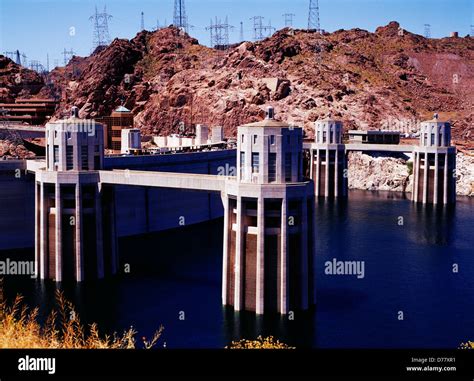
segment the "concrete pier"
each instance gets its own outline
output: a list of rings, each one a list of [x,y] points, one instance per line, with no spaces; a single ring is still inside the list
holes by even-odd
[[[227,179],[222,198],[225,210],[223,260],[223,281],[222,296],[223,304],[232,306],[236,311],[245,310],[262,314],[273,310],[283,314],[296,309],[306,309],[313,304],[313,290],[309,288],[312,277],[312,263],[314,256],[314,198],[312,181],[304,181],[302,170],[302,129],[274,120],[273,109],[269,107],[265,121],[245,125],[238,127],[237,179]]]
[[[46,124],[47,151],[46,168],[36,170],[35,190],[36,194],[36,224],[35,251],[42,279],[52,279],[58,282],[68,279],[74,279],[79,282],[88,279],[102,278],[105,274],[114,273],[114,262],[116,246],[111,241],[115,240],[113,208],[109,194],[104,198],[104,191],[100,183],[99,171],[103,165],[103,135],[102,126],[90,120],[78,119],[77,110],[74,108],[71,118]]]
[[[345,147],[342,143],[342,137],[343,129],[342,122],[330,118],[315,122],[315,142],[309,147],[310,151],[310,174],[311,178],[314,182],[314,193],[316,197],[336,198],[347,196],[347,160],[345,152]]]
[[[447,204],[454,203],[456,199],[456,180],[455,176],[456,160],[456,148],[451,145],[451,127],[449,122],[440,121],[436,113],[433,119],[421,123],[420,138],[420,145],[414,148],[413,164],[414,182],[412,196],[412,201],[427,204]]]

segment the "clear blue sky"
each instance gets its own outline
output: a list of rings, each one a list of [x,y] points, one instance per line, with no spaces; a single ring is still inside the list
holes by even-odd
[[[63,60],[61,53],[64,48],[72,49],[79,55],[89,55],[92,45],[92,24],[88,19],[94,12],[95,5],[102,9],[105,4],[113,18],[109,24],[111,38],[133,38],[140,28],[140,14],[142,10],[145,15],[145,28],[149,30],[156,26],[157,18],[163,25],[166,19],[168,24],[172,24],[174,0],[57,0],[53,1],[37,0],[0,0],[0,52],[19,50],[27,55],[29,60],[36,59],[46,63],[46,54],[49,53],[51,67],[57,59],[61,65]],[[320,0],[321,27],[328,31],[358,27],[370,31],[393,20],[399,21],[403,28],[415,33],[424,34],[424,23],[431,23],[431,35],[435,38],[446,36],[452,31],[458,31],[462,37],[470,32],[470,25],[474,24],[473,0]],[[211,17],[229,17],[229,23],[236,27],[230,35],[231,42],[238,42],[240,21],[244,21],[244,36],[246,40],[251,40],[253,36],[251,17],[256,15],[265,16],[264,25],[269,22],[278,29],[284,26],[283,13],[295,13],[294,26],[298,28],[306,28],[309,0],[185,0],[190,24],[196,26],[190,33],[204,44],[209,44],[209,35],[205,28],[209,23]],[[75,28],[75,35],[70,34],[71,27]]]

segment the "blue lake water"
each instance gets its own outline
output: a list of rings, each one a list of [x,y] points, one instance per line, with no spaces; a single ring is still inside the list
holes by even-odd
[[[417,206],[395,193],[351,191],[348,202],[317,202],[317,253],[315,267],[317,304],[312,312],[296,313],[293,321],[277,315],[258,317],[249,313],[237,314],[221,306],[222,220],[156,234],[120,240],[121,263],[130,265],[130,273],[115,278],[78,286],[62,284],[66,295],[76,306],[83,322],[97,322],[102,332],[122,331],[133,325],[140,336],[149,336],[162,324],[165,328],[160,344],[172,348],[222,348],[233,340],[243,338],[252,339],[259,335],[272,335],[298,347],[336,348],[456,348],[460,342],[474,338],[474,199],[458,198],[455,208],[437,208]],[[27,303],[47,311],[53,306],[55,284],[21,277],[8,277],[5,282],[5,294],[10,300],[17,292],[24,295]],[[342,261],[364,261],[365,278],[359,279],[354,275],[325,275],[325,262],[335,259]],[[2,258],[16,256],[33,259],[33,250],[0,253]]]

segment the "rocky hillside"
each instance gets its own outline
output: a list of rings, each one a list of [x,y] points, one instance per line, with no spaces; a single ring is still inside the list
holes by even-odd
[[[474,38],[458,38],[428,39],[402,30],[395,21],[371,33],[360,29],[344,30],[322,35],[302,30],[285,29],[258,43],[245,42],[223,53],[201,45],[194,39],[171,27],[154,32],[141,32],[132,40],[115,39],[110,46],[86,58],[75,57],[66,68],[55,69],[50,76],[52,83],[41,92],[56,92],[62,99],[60,113],[74,104],[80,107],[83,116],[90,117],[107,114],[122,102],[136,113],[136,124],[146,133],[163,133],[176,132],[180,121],[184,121],[189,130],[197,123],[224,125],[227,135],[233,134],[239,124],[256,120],[262,116],[264,105],[271,103],[275,107],[279,117],[303,125],[308,134],[312,136],[312,121],[329,114],[344,120],[347,128],[397,128],[397,121],[403,121],[416,130],[416,122],[429,117],[435,112],[452,121],[454,138],[471,142],[474,125]]]
[[[18,65],[7,57],[0,55],[0,103],[12,103],[18,97],[25,97],[34,96],[38,94],[40,90],[44,87],[45,83],[42,77],[34,71],[30,70]]]

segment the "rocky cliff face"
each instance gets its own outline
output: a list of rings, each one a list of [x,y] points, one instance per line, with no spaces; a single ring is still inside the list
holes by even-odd
[[[323,35],[303,30],[283,29],[264,41],[254,43],[246,42],[222,52],[199,45],[198,41],[180,33],[176,28],[168,28],[153,32],[142,32],[130,41],[117,39],[109,46],[86,58],[76,57],[67,67],[54,70],[51,76],[52,85],[43,91],[52,89],[62,97],[60,113],[74,104],[79,106],[84,117],[93,117],[109,113],[122,102],[136,113],[136,124],[146,133],[176,133],[181,120],[190,131],[195,124],[223,125],[227,135],[233,135],[239,124],[256,120],[262,116],[265,105],[271,103],[275,107],[279,117],[304,126],[309,136],[313,133],[313,122],[329,113],[345,122],[346,129],[357,128],[396,128],[402,123],[416,130],[416,122],[429,117],[436,111],[453,122],[453,135],[456,139],[470,141],[473,128],[474,38],[428,39],[402,30],[395,21],[372,33],[358,29],[340,31]]]
[[[348,155],[348,181],[349,189],[376,190],[406,192],[411,192],[413,179],[411,172],[406,159],[386,156],[373,156],[365,154],[361,152],[350,152]]]
[[[457,194],[460,195],[474,196],[474,157],[460,153],[458,153],[457,156],[456,166],[457,186]]]
[[[27,97],[37,95],[39,92],[45,85],[44,80],[38,73],[18,65],[8,58],[0,54],[0,103],[12,103],[18,97]]]
[[[412,174],[411,165],[403,158],[397,158],[385,156],[373,156],[357,152],[350,152],[348,155],[348,184],[350,189],[373,190],[393,191],[402,192],[412,192],[414,178]],[[458,195],[470,196],[474,196],[474,157],[466,155],[458,152],[456,166],[456,190]]]

